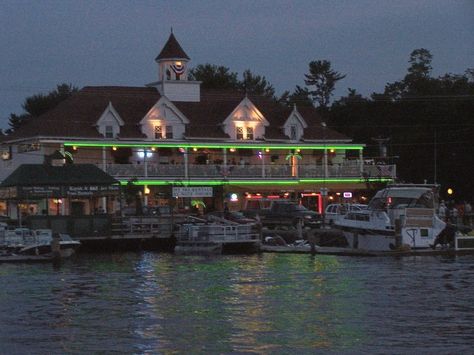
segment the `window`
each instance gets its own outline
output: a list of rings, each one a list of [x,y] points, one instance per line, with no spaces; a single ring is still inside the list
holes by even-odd
[[[10,145],[9,147],[5,147],[0,150],[0,153],[2,160],[11,160],[12,158],[12,148]]]
[[[155,139],[161,139],[163,138],[162,133],[162,126],[154,126],[154,131]]]
[[[173,126],[166,126],[166,138],[169,139],[173,139]]]
[[[297,126],[295,125],[291,125],[290,128],[290,139],[293,140],[297,140]]]
[[[244,139],[243,134],[243,127],[236,127],[236,139],[241,140],[243,140]]]
[[[246,139],[249,140],[253,140],[254,138],[253,127],[247,127],[246,130],[246,135],[247,133]]]
[[[105,137],[108,138],[114,138],[114,131],[113,126],[109,125],[105,126]]]

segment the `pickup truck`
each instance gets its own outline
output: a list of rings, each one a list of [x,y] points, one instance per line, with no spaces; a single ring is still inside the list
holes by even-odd
[[[258,208],[258,206],[253,205],[251,209],[249,208],[242,211],[247,217],[256,218],[260,220],[263,226],[275,226],[279,225],[296,226],[300,221],[304,227],[319,228],[322,223],[322,218],[320,214],[314,211],[309,210],[296,202],[275,200],[271,202],[270,206],[266,208]]]

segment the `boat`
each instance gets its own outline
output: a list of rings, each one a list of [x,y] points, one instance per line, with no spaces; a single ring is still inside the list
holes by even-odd
[[[437,185],[393,184],[377,192],[369,203],[367,209],[349,212],[334,223],[334,227],[342,230],[350,248],[372,251],[387,251],[409,249],[422,249],[431,248],[436,245],[437,239],[446,228],[446,223],[437,216],[436,209],[438,204]]]
[[[192,254],[221,254],[226,246],[229,249],[238,250],[245,249],[256,250],[260,244],[260,232],[256,223],[252,223],[244,224],[227,220],[213,215],[212,220],[207,220],[196,217],[190,217],[183,223],[177,224],[175,236],[176,240],[175,253],[183,255]]]
[[[44,255],[52,253],[52,245],[54,237],[58,238],[60,255],[62,257],[69,257],[78,249],[81,244],[80,242],[72,239],[68,234],[60,233],[54,233],[49,229],[42,229],[32,230],[28,228],[22,227],[11,229],[6,229],[2,226],[0,230],[0,248],[7,252],[13,253],[16,255]]]

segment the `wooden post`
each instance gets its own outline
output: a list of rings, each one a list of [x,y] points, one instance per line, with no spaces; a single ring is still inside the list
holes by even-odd
[[[299,240],[303,239],[302,229],[303,225],[303,223],[302,219],[299,219],[297,223],[297,236]]]
[[[401,219],[395,219],[395,248],[398,249],[402,247],[402,243],[401,226],[402,226]]]
[[[53,233],[52,237],[51,246],[51,251],[53,259],[53,262],[59,262],[61,258],[60,249],[60,238],[59,233]]]

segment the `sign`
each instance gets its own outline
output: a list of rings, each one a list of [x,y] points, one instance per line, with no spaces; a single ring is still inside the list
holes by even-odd
[[[92,195],[96,196],[110,193],[119,191],[119,186],[115,185],[106,185],[102,186],[96,185],[86,185],[82,186],[67,186],[65,193],[69,196],[92,196]]]
[[[18,198],[44,198],[61,197],[61,186],[50,186],[45,185],[45,186],[17,186],[18,194]]]
[[[327,196],[328,194],[328,190],[330,189],[326,188],[320,188],[320,192],[322,196]]]
[[[213,197],[213,191],[212,187],[173,187],[172,190],[172,196],[175,197],[188,197],[192,198],[197,197]]]
[[[343,195],[344,198],[352,198],[353,194],[352,196],[352,192],[344,192]]]
[[[73,186],[59,186],[43,185],[39,186],[22,186],[6,188],[0,188],[0,199],[10,199],[14,198],[19,199],[37,199],[48,198],[73,197],[78,197],[82,196],[87,197],[93,196],[97,197],[100,196],[115,195],[119,193],[120,186],[116,185],[95,185]]]

